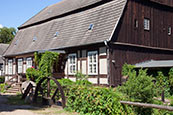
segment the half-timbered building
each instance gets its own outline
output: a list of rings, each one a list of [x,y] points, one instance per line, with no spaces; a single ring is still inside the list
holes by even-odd
[[[126,63],[132,64],[140,66],[140,63],[145,63],[151,60],[157,60],[158,62],[162,60],[167,61],[173,60],[173,35],[172,31],[173,25],[173,0],[64,0],[56,4],[47,7],[26,22],[18,28],[19,30],[10,46],[4,55],[6,62],[6,66],[5,68],[7,77],[22,73],[25,73],[27,68],[34,66],[34,52],[56,51],[62,54],[64,59],[61,64],[61,71],[53,74],[55,75],[75,80],[74,74],[77,71],[89,76],[88,80],[94,84],[116,86],[121,84],[123,80],[121,73],[123,64]]]

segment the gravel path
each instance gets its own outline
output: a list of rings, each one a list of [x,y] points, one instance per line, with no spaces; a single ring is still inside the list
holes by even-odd
[[[7,101],[7,97],[10,95],[8,94],[0,94],[0,115],[38,115],[26,109],[34,109],[34,107],[27,105],[17,106],[19,105],[9,105],[5,104]]]

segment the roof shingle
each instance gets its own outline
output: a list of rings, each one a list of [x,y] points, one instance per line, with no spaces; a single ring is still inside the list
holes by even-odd
[[[41,24],[29,27],[22,29],[19,30],[14,40],[13,41],[5,54],[5,56],[22,54],[23,53],[32,52],[41,50],[56,49],[61,49],[61,48],[77,46],[102,42],[110,38],[114,29],[120,18],[126,4],[126,0],[113,0],[111,1],[106,3],[90,9],[73,14],[60,18],[55,19]],[[94,26],[92,30],[88,30],[90,24],[93,24]],[[82,4],[86,3],[90,1],[92,2],[95,0],[85,0]],[[37,37],[37,41],[33,42],[33,37]],[[60,4],[56,4],[51,7],[58,7],[59,5]],[[57,37],[53,36],[57,31],[58,33]],[[18,40],[18,42],[16,46],[15,43],[17,40]],[[78,6],[82,7],[81,4]],[[67,0],[70,1],[74,1],[72,0]],[[77,1],[81,1],[79,0],[74,0]]]

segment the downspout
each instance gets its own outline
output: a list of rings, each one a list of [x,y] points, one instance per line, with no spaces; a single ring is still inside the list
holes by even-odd
[[[110,78],[110,72],[111,74],[110,69],[110,62],[112,62],[110,58],[110,53],[109,55],[110,49],[109,43],[111,42],[111,41],[117,27],[121,19],[121,18],[123,15],[124,10],[127,4],[128,0],[125,0],[125,4],[123,10],[122,10],[120,15],[117,21],[116,22],[112,32],[109,38],[110,39],[105,40],[104,43],[107,48],[107,63],[108,77],[109,87],[111,83]],[[120,83],[122,81],[120,76]]]
[[[110,54],[109,53],[110,49],[108,48],[110,48],[108,44],[108,41],[106,40],[105,39],[104,43],[106,47],[107,51],[106,49],[107,53],[107,71],[108,71],[107,75],[108,81],[108,83],[109,87],[111,83],[110,76],[110,72],[111,74],[110,69]]]

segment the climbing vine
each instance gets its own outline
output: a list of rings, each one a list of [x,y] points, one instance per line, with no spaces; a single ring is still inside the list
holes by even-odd
[[[52,76],[53,69],[53,65],[56,63],[58,63],[59,57],[59,53],[54,52],[50,52],[46,51],[45,53],[40,54],[36,52],[35,54],[34,52],[35,63],[37,70],[38,74],[39,72],[39,78],[38,76],[36,80],[35,80],[37,84],[43,77],[47,77]],[[30,69],[30,67],[28,71],[26,72],[29,72],[25,74],[29,75],[33,75],[36,72],[35,69]],[[32,71],[33,70],[35,71]],[[29,76],[28,77],[29,79]]]
[[[45,52],[41,57],[41,60],[40,60],[38,68],[39,68],[40,74],[39,78],[36,80],[36,82],[43,78],[43,77],[47,77],[52,76],[53,68],[54,63],[58,62],[59,57],[59,53],[53,52],[47,52],[49,51]]]

